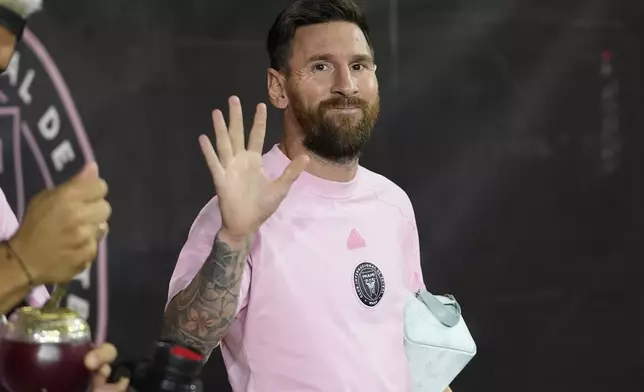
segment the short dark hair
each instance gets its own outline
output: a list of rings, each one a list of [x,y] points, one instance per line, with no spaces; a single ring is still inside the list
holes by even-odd
[[[295,0],[284,9],[277,17],[269,31],[267,41],[267,50],[269,55],[271,68],[278,70],[288,70],[288,62],[291,56],[291,44],[296,32],[297,28],[310,25],[320,24],[337,21],[341,21],[353,23],[361,29],[372,51],[373,47],[369,35],[369,30],[365,15],[358,5],[352,0]]]

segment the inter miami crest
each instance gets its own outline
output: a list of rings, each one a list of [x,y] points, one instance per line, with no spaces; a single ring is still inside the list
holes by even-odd
[[[377,266],[369,262],[361,262],[356,268],[354,272],[354,284],[357,295],[364,305],[369,307],[373,307],[379,303],[384,294],[385,288],[385,281],[382,273]]]

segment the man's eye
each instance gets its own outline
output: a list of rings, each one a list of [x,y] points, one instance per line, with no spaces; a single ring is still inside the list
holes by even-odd
[[[367,62],[363,62],[365,63],[358,63],[352,64],[351,69],[354,71],[360,71],[375,70],[375,64]]]
[[[313,70],[316,71],[324,71],[328,69],[327,65],[325,64],[316,64],[313,66]]]

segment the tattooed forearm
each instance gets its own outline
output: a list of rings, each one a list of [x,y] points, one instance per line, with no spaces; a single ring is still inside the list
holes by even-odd
[[[198,350],[207,356],[216,347],[235,318],[244,266],[249,252],[249,243],[231,246],[220,239],[217,235],[211,252],[198,274],[186,288],[172,299],[165,312],[162,333],[162,339],[173,340]]]

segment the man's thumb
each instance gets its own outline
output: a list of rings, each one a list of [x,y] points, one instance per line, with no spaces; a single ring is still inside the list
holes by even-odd
[[[98,166],[96,162],[90,162],[85,165],[81,171],[73,178],[76,179],[76,178],[83,179],[94,178],[98,177],[99,169],[98,171]]]
[[[308,164],[310,159],[307,155],[301,155],[295,159],[287,166],[282,175],[278,178],[276,182],[280,184],[284,189],[288,189],[298,178],[302,172]]]
[[[98,167],[96,162],[90,162],[85,165],[82,169],[67,182],[66,185],[71,185],[85,180],[90,179],[98,178]]]

